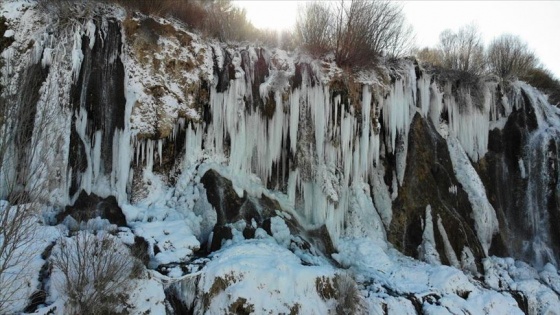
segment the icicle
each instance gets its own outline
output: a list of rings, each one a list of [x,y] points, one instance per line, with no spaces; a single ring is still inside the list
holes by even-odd
[[[290,133],[290,137],[291,153],[295,153],[297,149],[297,142],[298,130],[300,107],[300,89],[298,88],[291,93],[290,98],[290,119],[289,123]]]
[[[102,135],[102,131],[100,130],[95,132],[93,139],[94,144],[93,149],[92,159],[93,171],[93,176],[94,182],[96,178],[97,179],[100,173],[101,165],[101,153]]]
[[[86,133],[87,123],[87,112],[84,108],[80,108],[75,114],[75,123],[76,131],[80,138],[83,144],[85,150],[85,154],[87,162],[87,166],[85,170],[81,176],[81,188],[85,190],[89,195],[92,190],[93,175],[91,145],[89,138]]]
[[[79,27],[78,27],[74,34],[74,40],[72,54],[72,73],[73,81],[75,84],[78,80],[80,72],[81,65],[84,57],[82,50],[81,44],[82,44],[81,28]]]
[[[41,61],[41,64],[43,68],[50,66],[51,66],[52,62],[53,54],[53,49],[49,48],[45,48],[43,52],[43,57]]]
[[[140,162],[142,165],[145,161],[145,141],[147,140],[141,140],[140,143]]]
[[[154,140],[147,140],[146,143],[146,158],[147,158],[145,171],[152,172],[154,163]]]
[[[524,179],[526,178],[526,172],[523,159],[521,157],[518,161],[520,173],[521,178]]]
[[[435,82],[430,85],[430,99],[429,112],[429,116],[432,122],[437,129],[440,123],[440,117],[442,109],[443,93],[439,89]]]
[[[391,88],[390,94],[384,102],[383,109],[383,120],[388,137],[390,146],[390,151],[394,152],[395,148],[397,133],[401,133],[405,136],[408,132],[411,104],[413,107],[413,96],[410,89],[406,88],[406,82],[403,80],[397,80]]]
[[[457,93],[463,98],[460,103],[454,98],[451,89],[451,85],[449,82],[445,88],[445,102],[448,110],[449,122],[449,127],[451,134],[458,138],[463,148],[472,160],[477,161],[487,152],[489,129],[489,113],[490,109],[488,99],[488,90],[483,94],[486,96],[483,105],[481,109],[477,108],[474,103],[470,93],[470,89],[463,88]]]
[[[89,49],[93,49],[93,48],[95,44],[95,35],[96,27],[92,20],[89,20],[86,24],[86,35],[89,39]]]
[[[429,112],[431,103],[430,98],[430,85],[431,77],[429,74],[423,73],[421,77],[418,80],[418,87],[421,112],[423,117],[427,117],[428,113]]]
[[[362,89],[362,131],[360,144],[360,162],[361,174],[362,181],[368,173],[369,168],[371,164],[371,160],[368,158],[370,141],[368,141],[370,136],[371,118],[370,120],[371,108],[371,87],[368,85],[364,85]]]
[[[158,139],[158,152],[159,164],[161,167],[163,158],[162,154],[163,142],[163,140],[162,139]]]

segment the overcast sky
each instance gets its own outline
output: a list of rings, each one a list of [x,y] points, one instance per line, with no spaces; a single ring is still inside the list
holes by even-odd
[[[521,36],[535,52],[544,65],[560,79],[560,1],[404,1],[403,6],[408,22],[414,26],[418,47],[433,46],[437,43],[440,32],[447,28],[456,30],[463,25],[473,22],[477,24],[488,44],[494,37],[506,32]],[[247,9],[248,16],[255,26],[262,28],[287,29],[293,26],[298,10],[298,1],[235,1],[241,6]]]

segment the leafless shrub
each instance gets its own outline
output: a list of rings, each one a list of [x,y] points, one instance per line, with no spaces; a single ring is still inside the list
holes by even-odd
[[[349,273],[345,272],[346,273],[337,273],[334,279],[334,283],[335,289],[337,293],[337,306],[336,310],[337,314],[367,314],[367,310],[362,296],[354,279]]]
[[[93,13],[95,6],[95,1],[81,0],[37,0],[37,4],[40,10],[46,14],[51,19],[57,21],[58,25],[62,27],[76,23],[81,23]]]
[[[353,0],[347,8],[342,1],[338,8],[341,12],[337,14],[336,40],[335,53],[338,62],[342,64],[346,62],[361,62],[373,56],[386,55],[393,57],[397,57],[403,54],[409,47],[412,40],[412,29],[406,24],[404,15],[401,6],[393,2],[380,0],[367,1],[363,0]]]
[[[333,50],[337,64],[343,66],[363,66],[374,61],[376,57],[384,55],[395,57],[401,56],[409,47],[413,39],[411,29],[406,23],[401,6],[390,1],[376,0],[371,1],[353,0],[348,3],[342,1],[334,6],[321,3],[313,3],[306,6],[299,17],[296,26],[298,37],[311,53],[321,53]]]
[[[312,55],[320,55],[327,52],[331,48],[331,44],[333,39],[335,22],[333,15],[333,11],[326,2],[308,2],[305,6],[301,7],[296,20],[296,30],[297,38]]]
[[[50,153],[49,149],[39,145],[49,136],[46,132],[37,132],[37,130],[44,130],[47,125],[53,122],[53,115],[42,106],[37,106],[40,101],[40,89],[46,77],[46,73],[41,65],[20,61],[18,55],[6,54],[0,61],[3,71],[0,81],[0,199],[6,200],[0,203],[0,313],[16,312],[15,305],[21,304],[26,298],[21,282],[29,276],[29,267],[33,257],[39,255],[43,248],[39,249],[33,246],[36,239],[36,230],[40,209],[39,204],[44,197],[44,191],[38,178],[47,172],[46,156]]]
[[[167,15],[177,19],[187,24],[190,28],[199,30],[203,30],[206,22],[208,18],[208,13],[205,7],[201,3],[201,1],[191,0],[185,0],[181,1],[173,1],[173,5],[172,10],[166,13]]]
[[[11,205],[5,202],[0,205],[0,313],[4,314],[13,312],[15,305],[24,303],[27,298],[24,293],[25,279],[28,275],[27,266],[35,253],[31,252],[33,243],[35,242],[36,226],[34,223],[35,206],[30,204],[20,205]]]
[[[223,41],[241,41],[255,38],[256,32],[256,28],[248,21],[246,14],[246,10],[235,6],[229,1],[211,1],[207,6],[207,18],[204,31],[209,35]]]
[[[488,65],[491,72],[497,75],[504,80],[525,75],[527,72],[535,67],[537,63],[537,59],[533,52],[529,49],[527,45],[520,37],[509,34],[504,34],[493,40],[488,49]]]
[[[485,63],[484,48],[482,42],[481,35],[474,23],[460,28],[458,32],[447,29],[440,34],[440,40],[438,49],[442,52],[444,66],[449,69],[472,73],[475,74],[482,74],[485,67]]]
[[[122,6],[127,9],[137,11],[147,15],[154,15],[158,16],[167,14],[169,12],[173,9],[172,4],[181,4],[188,1],[164,1],[142,0],[111,0],[114,2]],[[106,0],[110,3],[111,1]]]
[[[296,47],[296,42],[295,35],[292,31],[286,30],[281,31],[268,29],[257,30],[256,40],[258,44],[264,45],[268,47],[274,47],[289,51],[293,51]]]
[[[245,10],[233,5],[231,0],[213,0],[209,1],[195,0],[78,0],[37,0],[38,6],[46,15],[58,21],[58,25],[68,25],[74,22],[82,22],[93,15],[99,3],[115,3],[123,7],[127,10],[155,16],[170,17],[177,19],[209,36],[217,38],[223,41],[239,41],[256,39],[259,31],[251,24],[247,18]]]
[[[414,52],[414,54],[421,63],[424,64],[436,67],[442,67],[443,65],[443,53],[438,49],[426,47],[421,49]]]
[[[101,232],[94,234],[81,230],[75,237],[60,239],[52,252],[51,261],[55,271],[60,273],[61,277],[57,277],[55,284],[59,290],[67,296],[70,309],[77,314],[104,314],[115,312],[121,304],[121,300],[126,297],[125,290],[130,284],[130,276],[134,267],[134,260],[130,255],[129,250],[107,233]]]

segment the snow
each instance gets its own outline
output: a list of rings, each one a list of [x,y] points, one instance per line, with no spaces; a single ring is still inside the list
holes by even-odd
[[[395,83],[385,85],[375,71],[357,75],[361,98],[348,100],[332,95],[332,83],[345,73],[331,61],[315,61],[303,55],[293,55],[280,50],[263,50],[270,75],[258,87],[260,95],[253,95],[254,68],[258,48],[226,46],[185,31],[181,24],[160,20],[193,40],[186,46],[174,36],[161,36],[155,45],[157,51],[142,60],[134,46],[134,34],[121,33],[125,36],[121,58],[125,68],[125,107],[124,128],[116,131],[112,143],[112,173],[104,175],[101,154],[103,131],[88,131],[88,116],[84,106],[73,112],[59,105],[69,103],[70,86],[77,81],[83,59],[81,36],[87,35],[89,48],[94,47],[96,31],[103,36],[107,20],[97,30],[91,19],[70,29],[67,34],[49,35],[26,0],[2,2],[2,14],[11,21],[5,36],[15,38],[15,43],[1,54],[12,66],[2,68],[2,78],[14,76],[30,62],[39,62],[51,71],[41,91],[40,109],[57,113],[44,134],[53,135],[39,147],[56,146],[45,161],[50,170],[64,174],[47,182],[45,172],[37,175],[54,205],[64,206],[77,196],[67,196],[71,178],[80,172],[68,168],[71,119],[75,119],[77,135],[84,145],[86,162],[79,188],[104,196],[115,195],[130,227],[120,229],[99,218],[81,224],[68,219],[65,223],[69,230],[108,230],[117,235],[119,242],[130,245],[140,236],[149,243],[150,269],[166,267],[167,277],[152,270],[133,280],[127,299],[131,313],[166,313],[164,291],[179,283],[184,300],[209,314],[228,313],[233,304],[251,309],[256,313],[278,313],[325,314],[335,312],[337,299],[323,297],[316,282],[331,283],[342,273],[356,279],[360,296],[371,314],[415,314],[418,305],[429,314],[521,314],[517,304],[508,290],[526,293],[531,311],[551,314],[559,309],[560,275],[551,262],[538,270],[511,259],[487,258],[483,263],[485,271],[484,285],[480,282],[474,255],[468,246],[455,253],[440,217],[435,217],[430,206],[425,208],[420,256],[427,264],[402,255],[386,240],[393,218],[393,207],[407,167],[409,125],[416,114],[430,120],[447,141],[458,185],[449,186],[449,192],[456,195],[460,186],[466,192],[472,207],[476,233],[486,254],[499,225],[481,181],[471,163],[485,156],[490,128],[502,128],[513,108],[519,107],[519,98],[494,100],[495,84],[485,84],[483,104],[476,104],[467,90],[461,91],[457,100],[449,84],[441,86],[426,73],[417,78],[412,62],[404,61],[393,72]],[[211,167],[230,180],[237,194],[259,199],[262,194],[279,202],[280,208],[270,220],[271,235],[259,227],[254,240],[246,240],[242,233],[245,221],[231,224],[233,239],[225,241],[221,250],[210,255],[200,269],[185,271],[179,266],[188,266],[210,237],[217,218],[199,178]],[[305,230],[326,225],[338,252],[326,258],[296,246],[300,238],[289,231],[287,220],[296,219]],[[28,277],[21,277],[23,296],[29,296],[40,284],[37,276],[45,261],[37,254],[64,232],[43,223],[38,230],[48,233],[34,244]],[[540,130],[558,128],[558,110],[550,109],[542,95],[520,82],[513,87],[526,92],[534,104]],[[227,53],[231,56],[234,75],[225,91],[218,92],[213,72],[213,57],[222,70]],[[162,171],[162,157],[170,146],[175,146],[185,131],[185,145],[171,170]],[[64,297],[51,285],[47,302],[37,313],[64,312]],[[297,63],[309,63],[312,72],[304,71],[300,88],[289,87]],[[195,96],[205,79],[209,86],[209,104],[197,104]],[[530,178],[532,161],[524,156],[518,161],[522,178]],[[245,49],[251,63],[246,74],[241,67],[241,51]],[[386,169],[386,154],[395,154],[396,169]],[[443,255],[436,250],[435,227],[441,236]],[[267,106],[254,108],[247,101],[260,98]],[[192,62],[193,67],[173,66],[175,61]],[[32,49],[23,52],[30,38],[36,40]],[[385,184],[386,171],[391,173],[393,182]],[[444,255],[452,267],[440,265]],[[13,304],[13,310],[21,310],[25,303]],[[506,114],[499,113],[496,104],[502,104]],[[449,123],[439,120],[444,113]],[[212,122],[204,121],[206,111]],[[193,302],[195,293],[203,297]]]
[[[6,211],[12,214],[21,210],[23,206],[28,211],[34,211],[37,215],[31,215],[22,219],[25,220],[17,225],[19,232],[9,235],[13,238],[6,240],[5,229],[0,230],[0,244],[5,244],[1,251],[0,264],[2,267],[2,273],[0,273],[0,298],[2,311],[8,313],[14,313],[26,307],[28,303],[28,297],[36,291],[41,290],[41,284],[39,281],[39,274],[45,262],[42,256],[43,251],[53,242],[62,235],[61,231],[55,227],[47,226],[40,220],[40,214],[43,209],[36,209],[37,204],[25,204],[17,206],[12,206],[7,202],[1,199],[0,204],[0,215],[4,219],[9,220],[12,215],[6,215]]]
[[[502,293],[484,288],[475,280],[467,276],[457,269],[446,266],[425,264],[406,257],[390,247],[381,243],[365,239],[344,239],[339,244],[340,253],[332,255],[342,266],[352,271],[359,283],[363,285],[367,292],[366,300],[370,308],[370,313],[377,314],[384,314],[378,310],[384,306],[398,314],[416,314],[411,301],[403,296],[413,296],[422,303],[422,309],[430,314],[523,314],[512,296],[507,293]],[[395,293],[399,293],[400,297],[394,297]]]
[[[486,254],[488,254],[493,235],[498,232],[499,226],[495,210],[487,199],[485,188],[482,182],[456,138],[450,137],[447,142],[450,155],[455,175],[457,179],[467,193],[473,212],[473,218],[475,222],[475,228],[479,240]]]
[[[433,225],[433,221],[431,213],[431,205],[426,206],[425,219],[423,222],[423,227],[422,242],[418,249],[418,255],[420,259],[430,264],[437,265],[441,264],[440,258],[436,248],[436,246]]]
[[[291,234],[289,229],[284,220],[280,216],[275,216],[270,219],[271,223],[271,227],[270,227],[272,235],[279,245],[286,247],[290,246],[291,238]]]
[[[134,279],[130,285],[129,293],[127,301],[127,304],[133,307],[127,311],[131,314],[166,314],[165,305],[165,299],[164,288],[161,282],[149,276],[145,278]]]
[[[16,1],[6,1],[6,2],[2,4],[1,11],[0,11],[5,18],[9,20],[16,20],[20,19],[22,15],[26,12],[26,10],[29,5],[29,1],[25,0],[20,0]]]
[[[317,291],[317,281],[334,277],[334,269],[327,266],[304,266],[296,256],[285,248],[267,240],[251,240],[228,247],[213,254],[213,260],[207,264],[198,284],[200,291],[208,295],[204,314],[221,314],[232,310],[231,305],[237,302],[256,313],[270,313],[274,314],[289,313],[294,309],[298,309],[302,314],[326,314],[333,309],[332,302],[321,297]],[[195,310],[201,312],[202,308],[199,301]]]
[[[529,314],[557,314],[560,309],[560,300],[558,296],[558,292],[553,290],[554,286],[550,287],[546,285],[547,277],[558,278],[558,272],[554,272],[550,267],[539,274],[537,271],[527,264],[519,261],[515,261],[511,258],[506,258],[490,257],[483,260],[483,264],[485,273],[485,283],[495,290],[510,290],[521,291],[528,300]]]
[[[189,227],[183,220],[168,220],[166,221],[140,222],[134,222],[130,224],[135,235],[143,237],[149,243],[152,250],[154,268],[158,265],[184,261],[188,260],[193,253],[200,248],[200,243],[193,234],[192,230]],[[159,250],[158,253],[153,252],[156,245]]]

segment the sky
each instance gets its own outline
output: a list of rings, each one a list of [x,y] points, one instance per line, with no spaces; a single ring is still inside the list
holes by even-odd
[[[495,37],[503,33],[509,33],[520,36],[536,54],[544,65],[560,79],[560,1],[402,1],[404,13],[408,21],[414,27],[417,47],[433,46],[437,44],[439,35],[442,31],[448,28],[455,30],[464,25],[474,23],[478,26],[487,45]],[[295,24],[295,20],[298,13],[298,5],[304,1],[259,1],[234,1],[240,6],[246,8],[248,17],[254,25],[260,28],[279,29],[289,29]]]

